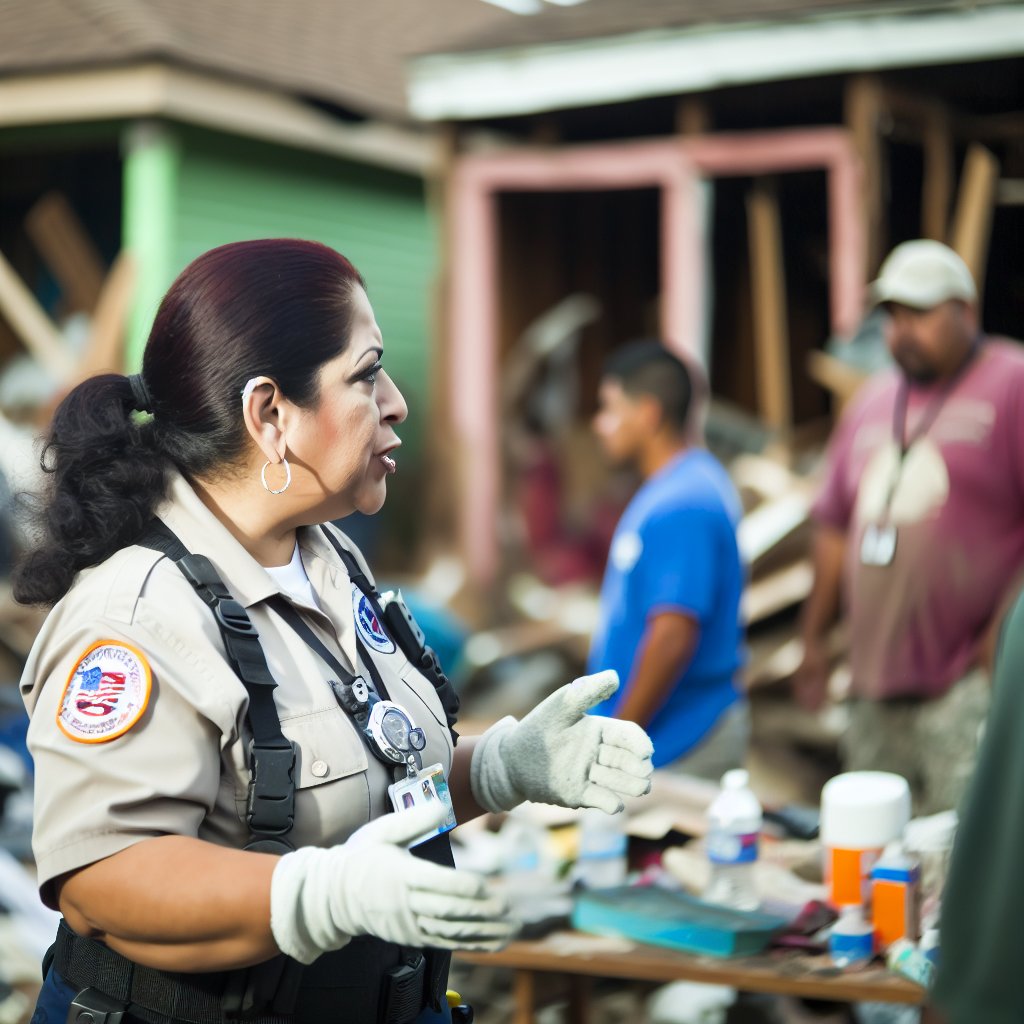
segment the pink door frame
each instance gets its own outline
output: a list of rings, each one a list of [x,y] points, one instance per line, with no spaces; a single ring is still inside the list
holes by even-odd
[[[704,267],[699,188],[702,179],[820,169],[827,173],[829,214],[830,314],[832,331],[840,336],[853,333],[862,312],[866,239],[861,209],[861,163],[849,133],[840,127],[692,137],[581,146],[552,151],[514,150],[462,156],[454,166],[451,211],[451,334],[449,351],[451,412],[457,456],[459,543],[470,579],[481,587],[493,581],[499,564],[500,455],[497,390],[499,366],[497,271],[498,235],[497,194],[503,191],[556,191],[661,188],[661,279],[674,285],[662,289],[661,325],[666,342],[684,351],[696,351],[703,321]]]

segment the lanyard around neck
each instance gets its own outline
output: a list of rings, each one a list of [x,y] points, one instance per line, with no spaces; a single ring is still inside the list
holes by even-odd
[[[351,672],[322,641],[294,607],[282,595],[275,595],[266,601],[285,622],[338,677],[339,681],[350,685],[358,679],[358,674]],[[385,700],[390,699],[379,670],[357,635],[356,639],[357,657],[357,670],[361,663],[369,674],[378,695]]]
[[[912,446],[926,434],[934,424],[946,402],[967,373],[980,349],[980,341],[976,340],[960,365],[933,398],[924,411],[911,437],[907,438],[906,433],[909,393],[909,383],[906,377],[901,381],[894,406],[893,425],[893,435],[900,453],[900,465]]]
[[[883,517],[887,518],[898,486],[902,476],[907,456],[914,444],[926,435],[937,420],[946,402],[963,379],[976,358],[981,346],[980,338],[974,342],[962,363],[926,407],[910,437],[906,433],[909,395],[909,382],[905,376],[901,382],[894,402],[893,423],[893,436],[898,452],[897,463],[883,503]]]

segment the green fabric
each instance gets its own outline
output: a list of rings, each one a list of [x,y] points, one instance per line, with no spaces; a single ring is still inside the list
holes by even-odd
[[[964,801],[942,909],[940,963],[933,999],[952,1024],[1020,1024],[1024,1019],[1024,977],[1021,972],[1020,934],[1024,900],[1024,797],[1024,593],[1018,597],[1003,628],[994,673],[992,703],[974,777]]]

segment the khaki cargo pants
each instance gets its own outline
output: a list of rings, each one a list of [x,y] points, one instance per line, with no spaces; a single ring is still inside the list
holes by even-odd
[[[849,704],[849,724],[840,742],[840,752],[845,771],[877,770],[894,772],[906,778],[910,786],[914,815],[926,815],[957,807],[973,772],[982,731],[990,703],[990,677],[984,669],[975,668],[953,685],[946,695],[932,700],[882,702],[854,698]]]

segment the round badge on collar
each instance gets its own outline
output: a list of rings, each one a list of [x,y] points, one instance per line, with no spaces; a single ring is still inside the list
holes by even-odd
[[[382,624],[377,617],[368,598],[354,583],[352,589],[353,612],[356,627],[360,637],[371,649],[379,653],[388,654],[393,653],[396,649],[395,644],[385,631]]]
[[[151,672],[147,660],[141,652],[127,644],[111,640],[101,640],[86,650],[76,663],[66,683],[57,714],[57,724],[63,733],[76,742],[97,743],[110,741],[129,731],[138,721],[147,706],[151,688]]]

